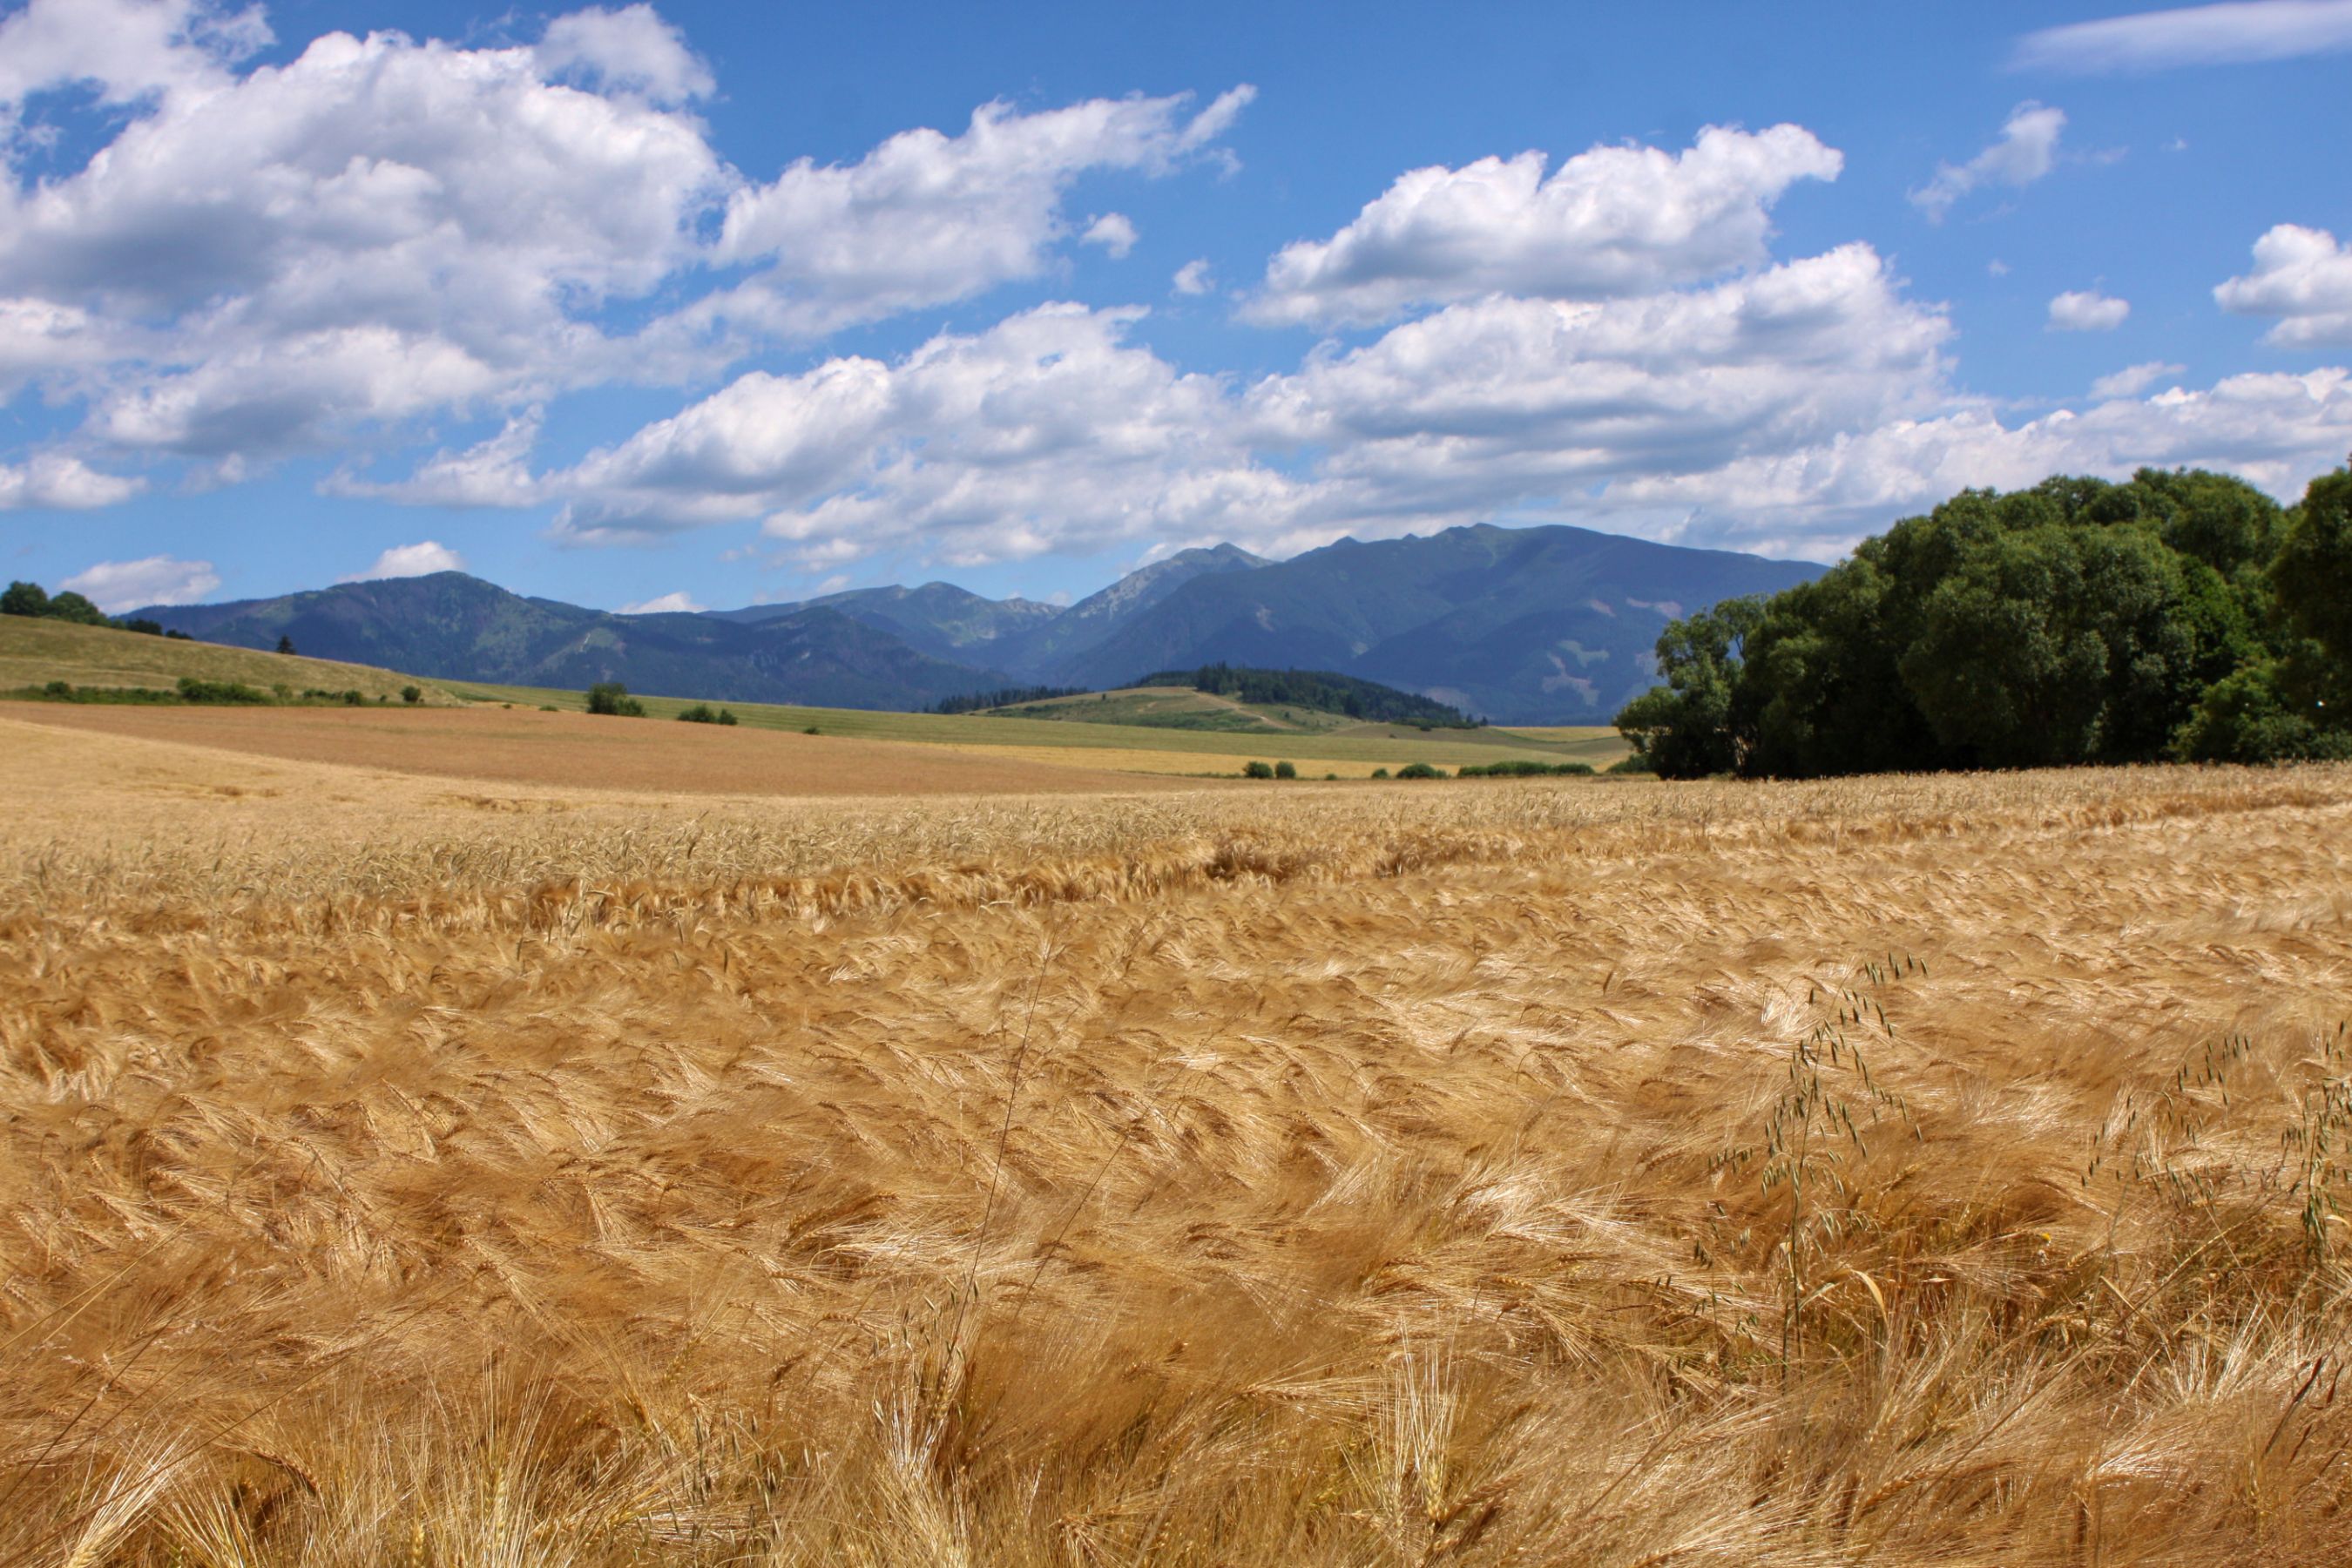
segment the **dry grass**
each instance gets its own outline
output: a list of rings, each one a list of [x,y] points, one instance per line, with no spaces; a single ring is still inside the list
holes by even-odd
[[[2352,1552],[2342,1184],[2352,1091],[2352,771],[2096,773],[1777,787],[1459,784],[861,805],[508,795],[489,810],[419,778],[372,779],[289,761],[280,797],[142,794],[166,747],[45,731],[0,765],[74,770],[81,816],[43,805],[0,831],[0,1560],[38,1563],[2336,1563]]]

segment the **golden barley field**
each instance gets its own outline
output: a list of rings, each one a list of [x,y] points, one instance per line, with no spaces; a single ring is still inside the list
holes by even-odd
[[[2352,1124],[2352,769],[2096,772],[1759,786],[1563,780],[817,799],[462,781],[0,721],[0,1562],[42,1564],[1365,1564],[2330,1563],[2352,1554],[2346,1146]]]

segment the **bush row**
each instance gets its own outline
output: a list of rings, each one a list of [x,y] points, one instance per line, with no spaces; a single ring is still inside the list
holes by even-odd
[[[2,694],[12,700],[57,701],[101,705],[205,705],[255,706],[368,705],[369,698],[358,689],[306,689],[299,692],[282,684],[267,689],[237,682],[183,676],[173,689],[76,686],[59,679],[40,686],[21,688]],[[422,701],[422,689],[413,685],[402,689],[403,701],[412,705]],[[390,700],[381,694],[373,700],[380,706]]]
[[[1376,780],[1404,780],[1592,776],[1596,770],[1588,763],[1578,762],[1549,763],[1536,760],[1513,758],[1485,764],[1465,764],[1452,773],[1424,762],[1407,763],[1391,773],[1387,768],[1376,769],[1370,776]],[[1286,760],[1270,764],[1261,761],[1247,762],[1241,775],[1252,779],[1295,779],[1298,776],[1295,764]],[[1611,769],[1613,773],[1638,771],[1621,764]],[[1338,775],[1326,774],[1328,780]]]

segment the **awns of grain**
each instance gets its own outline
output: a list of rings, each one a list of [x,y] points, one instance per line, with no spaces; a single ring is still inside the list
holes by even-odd
[[[739,805],[632,825],[625,809],[399,816],[380,840],[273,837],[267,809],[212,840],[19,833],[0,874],[0,1560],[46,1564],[2328,1563],[2352,1553],[2344,1202],[2352,1002],[2352,769],[2261,773],[2155,772],[1776,787],[1497,785],[824,811]]]

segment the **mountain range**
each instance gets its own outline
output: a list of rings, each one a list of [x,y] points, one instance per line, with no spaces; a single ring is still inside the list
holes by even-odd
[[[302,653],[449,679],[568,688],[617,679],[644,693],[873,709],[925,708],[944,697],[1024,683],[1113,689],[1148,671],[1216,663],[1326,670],[1379,680],[1505,723],[1602,722],[1652,679],[1651,648],[1667,620],[1727,597],[1776,591],[1819,574],[1821,566],[1666,545],[1564,526],[1514,528],[1478,525],[1370,543],[1349,539],[1275,563],[1229,544],[1185,551],[1144,567],[1067,608],[1017,598],[992,600],[945,583],[855,590],[799,603],[711,612],[625,615],[520,595],[457,572],[355,583],[272,598],[132,611],[205,640],[265,648],[288,637]]]

